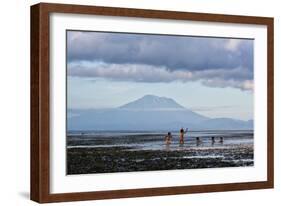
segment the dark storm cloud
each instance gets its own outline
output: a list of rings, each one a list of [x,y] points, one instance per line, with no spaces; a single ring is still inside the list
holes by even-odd
[[[229,86],[243,89],[245,83],[253,80],[253,40],[214,38],[209,38],[174,36],[130,34],[91,32],[68,32],[67,51],[69,75],[82,77],[87,76],[108,78],[114,80],[121,80],[141,82],[169,82],[175,80],[184,81],[189,81],[202,80],[203,84],[208,86],[221,87]]]
[[[145,64],[157,66],[165,66],[171,69],[188,69],[197,70],[219,68],[234,68],[240,66],[246,67],[252,70],[252,54],[253,52],[252,41],[246,40],[236,40],[240,42],[237,46],[238,51],[227,47],[228,39],[216,38],[209,38],[187,37],[180,36],[146,35],[111,33],[83,32],[68,32],[68,60],[71,61],[83,60],[92,61],[102,61],[108,63],[125,64],[123,63],[140,64]]]

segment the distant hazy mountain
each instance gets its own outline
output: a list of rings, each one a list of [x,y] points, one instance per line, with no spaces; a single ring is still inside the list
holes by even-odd
[[[187,127],[191,129],[252,129],[252,122],[249,122],[227,118],[211,119],[187,109],[179,104],[174,100],[170,98],[154,96],[155,95],[145,95],[145,96],[132,102],[126,104],[118,108],[98,110],[92,109],[83,110],[73,109],[68,110],[68,119],[67,124],[68,130],[177,130],[182,127],[186,128]]]
[[[179,104],[172,99],[170,98],[154,96],[155,95],[146,95],[141,98],[129,103],[118,108],[123,109],[142,109],[146,110],[146,109],[150,110],[157,109],[184,109],[184,107]]]

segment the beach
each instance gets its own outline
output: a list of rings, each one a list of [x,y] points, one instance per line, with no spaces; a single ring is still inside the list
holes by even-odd
[[[174,132],[171,144],[165,144],[164,137],[166,132],[106,132],[78,132],[67,135],[67,175],[101,173],[126,172],[149,171],[165,170],[188,169],[216,168],[233,167],[245,167],[254,165],[253,136],[253,131],[199,131],[189,132],[185,138],[185,144],[179,145],[178,133]],[[200,136],[200,141],[195,138]],[[223,137],[223,141],[220,141],[220,137]],[[215,141],[210,140],[213,136]]]

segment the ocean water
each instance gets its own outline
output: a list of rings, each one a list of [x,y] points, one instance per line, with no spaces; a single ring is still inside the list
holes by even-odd
[[[83,131],[74,131],[68,132],[67,139],[67,148],[96,148],[119,147],[125,147],[129,150],[170,150],[203,149],[228,148],[248,146],[253,146],[254,142],[253,130],[216,130],[218,131],[188,131],[185,135],[185,144],[181,145],[179,143],[179,132],[175,131],[172,132],[172,140],[170,145],[166,145],[164,139],[167,132],[161,131],[155,131],[151,132],[145,131]],[[213,136],[215,138],[215,142],[211,141]],[[220,142],[220,137],[223,137],[223,142]],[[199,137],[200,141],[196,141],[196,137]]]

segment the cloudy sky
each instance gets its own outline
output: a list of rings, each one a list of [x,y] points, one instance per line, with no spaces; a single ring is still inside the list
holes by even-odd
[[[115,33],[93,32],[67,31],[67,60],[68,108],[107,108],[116,107],[139,98],[146,94],[151,94],[173,98],[182,105],[204,115],[211,117],[229,117],[241,119],[253,119],[253,40],[243,39],[215,38],[181,36]]]

